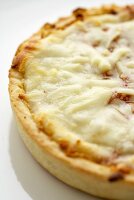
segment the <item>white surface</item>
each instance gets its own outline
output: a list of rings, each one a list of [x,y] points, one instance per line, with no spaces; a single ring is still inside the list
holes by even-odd
[[[124,1],[126,0],[118,0],[113,1],[109,0],[73,0],[75,1],[69,0],[22,0],[23,1],[15,0],[0,0],[0,65],[1,69],[0,78],[0,126],[1,127],[0,134],[0,199],[3,200],[73,200],[91,200],[96,199],[86,194],[71,188],[72,187],[67,186],[52,176],[45,170],[32,158],[30,154],[27,150],[19,137],[17,129],[13,119],[12,112],[10,106],[8,94],[8,70],[10,66],[13,56],[18,45],[24,40],[31,35],[41,27],[45,22],[49,22],[54,21],[57,17],[62,16],[68,15],[74,8],[79,7],[89,7],[95,5],[95,6],[104,3],[117,2],[121,4],[128,2],[129,3],[134,3],[134,0]]]

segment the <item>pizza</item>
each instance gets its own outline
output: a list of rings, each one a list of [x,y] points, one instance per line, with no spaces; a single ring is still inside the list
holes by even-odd
[[[11,103],[20,132],[21,137],[35,159],[52,174],[67,184],[71,186],[96,196],[109,199],[128,200],[134,200],[134,5],[124,6],[109,5],[98,8],[93,8],[87,9],[81,8],[75,9],[70,16],[61,18],[53,24],[47,23],[36,33],[20,45],[14,57],[9,73],[9,91]]]

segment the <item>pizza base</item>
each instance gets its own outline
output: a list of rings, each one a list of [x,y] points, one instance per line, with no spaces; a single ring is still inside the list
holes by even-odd
[[[9,77],[10,80],[9,85],[9,91],[11,103],[16,119],[20,132],[21,137],[29,150],[35,159],[45,168],[52,174],[67,184],[73,187],[96,196],[109,199],[128,200],[134,199],[134,175],[127,175],[124,180],[119,172],[114,173],[111,167],[95,163],[95,162],[81,158],[75,158],[67,156],[61,149],[58,144],[49,137],[43,130],[39,129],[35,121],[34,120],[28,104],[23,95],[25,92],[23,86],[23,65],[25,61],[28,51],[34,50],[36,44],[41,37],[45,37],[56,29],[63,29],[83,17],[83,15],[92,15],[97,15],[105,13],[118,13],[123,11],[127,17],[127,13],[134,10],[134,7],[125,7],[108,6],[97,9],[88,10],[81,9],[77,9],[71,17],[61,19],[53,25],[47,24],[41,28],[39,32],[34,35],[29,39],[22,44],[18,49],[14,58],[12,66],[10,70]]]

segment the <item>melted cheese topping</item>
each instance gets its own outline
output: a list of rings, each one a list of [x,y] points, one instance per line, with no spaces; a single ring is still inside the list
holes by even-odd
[[[65,139],[71,142],[79,140],[85,144],[88,151],[91,147],[96,148],[100,148],[98,154],[102,151],[108,152],[117,151],[121,154],[134,154],[134,117],[133,113],[134,109],[134,37],[134,21],[120,22],[118,16],[105,15],[100,17],[93,17],[89,20],[84,22],[77,22],[64,30],[57,30],[46,38],[41,40],[38,46],[38,50],[26,63],[25,83],[26,95],[31,106],[32,111],[36,118],[41,118],[45,127],[50,121],[54,125],[53,136],[55,140],[60,139]],[[96,21],[102,22],[96,27]]]

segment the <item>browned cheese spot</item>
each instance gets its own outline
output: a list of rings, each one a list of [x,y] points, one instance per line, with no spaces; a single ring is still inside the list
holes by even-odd
[[[106,32],[110,29],[108,27],[104,27],[103,26],[102,31]]]
[[[93,42],[92,45],[94,47],[98,47],[100,45],[100,41],[98,40],[97,40]]]
[[[120,35],[119,35],[115,38],[114,38],[110,45],[109,44],[108,50],[111,52],[113,52],[116,47],[118,42],[120,38]]]
[[[119,93],[115,91],[112,95],[108,103],[109,104],[113,103],[114,100],[119,99],[122,101],[125,101],[127,103],[130,99],[131,95],[123,94],[124,93]]]

